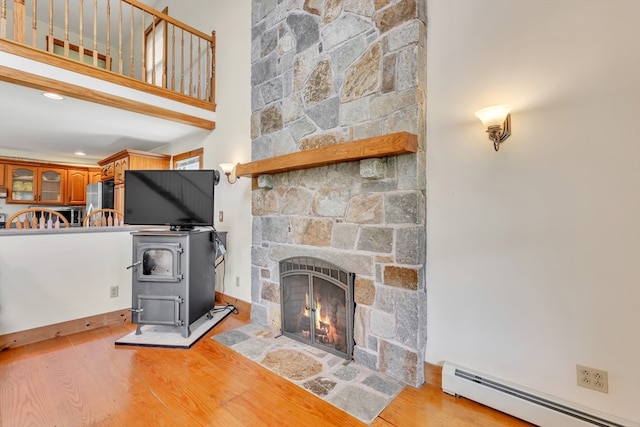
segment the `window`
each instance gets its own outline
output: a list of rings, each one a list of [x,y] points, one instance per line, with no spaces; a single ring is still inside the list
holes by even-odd
[[[173,170],[202,169],[203,161],[203,148],[199,148],[188,152],[178,154],[173,157]]]

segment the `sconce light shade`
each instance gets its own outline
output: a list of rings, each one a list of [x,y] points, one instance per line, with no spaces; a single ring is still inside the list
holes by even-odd
[[[232,181],[229,176],[234,172],[235,166],[235,164],[231,163],[221,163],[220,166],[226,176],[227,181],[231,184],[233,184],[237,181],[237,177]]]
[[[235,166],[235,164],[231,163],[221,163],[220,166],[221,168],[225,174],[231,174]]]
[[[479,110],[475,114],[482,122],[486,129],[490,140],[494,142],[494,150],[498,152],[500,143],[507,139],[511,133],[510,117],[511,105],[496,105]]]

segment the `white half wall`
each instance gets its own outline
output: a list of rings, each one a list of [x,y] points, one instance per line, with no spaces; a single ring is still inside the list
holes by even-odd
[[[619,417],[640,423],[640,2],[633,0],[534,1],[428,0],[427,245],[428,340],[425,361],[440,364],[445,360]],[[496,153],[474,112],[482,107],[505,103],[513,104],[512,135]],[[608,395],[576,386],[576,363],[609,371]]]
[[[101,232],[59,232],[45,235],[35,230],[34,235],[0,235],[0,335],[21,331],[124,309],[131,307],[131,291],[132,287],[131,270],[125,268],[132,263],[132,237],[129,230]],[[110,286],[119,286],[118,298],[110,298]]]

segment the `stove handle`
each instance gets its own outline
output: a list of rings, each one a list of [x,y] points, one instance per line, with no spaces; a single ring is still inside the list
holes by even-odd
[[[125,268],[128,269],[129,269],[142,263],[142,261],[138,261],[134,263],[133,264],[128,266],[128,267]]]

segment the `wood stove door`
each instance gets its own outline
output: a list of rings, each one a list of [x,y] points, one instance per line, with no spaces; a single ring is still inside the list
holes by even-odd
[[[137,281],[146,282],[180,282],[184,277],[181,271],[181,255],[184,251],[180,243],[139,243],[136,248],[137,257],[133,264],[137,266]]]

